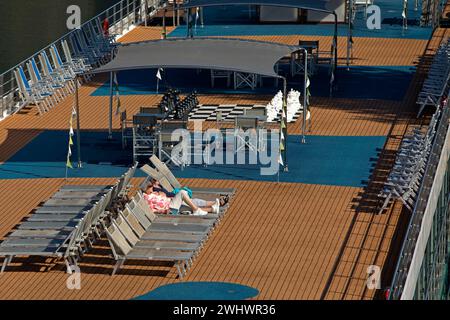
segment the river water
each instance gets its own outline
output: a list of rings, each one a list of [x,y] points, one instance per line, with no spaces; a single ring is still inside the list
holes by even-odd
[[[81,18],[83,22],[100,13],[118,1],[119,0],[0,0],[0,73],[1,73],[14,66],[25,59],[57,39],[69,31],[66,26],[66,22],[69,16],[66,12],[69,5],[78,5],[81,9]]]

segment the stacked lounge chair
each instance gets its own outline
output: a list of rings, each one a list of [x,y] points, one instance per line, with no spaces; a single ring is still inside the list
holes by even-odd
[[[392,199],[399,199],[409,210],[413,210],[427,163],[429,158],[438,123],[442,112],[440,108],[438,108],[431,120],[427,130],[425,132],[420,128],[414,128],[411,133],[404,138],[397,153],[394,166],[390,173],[382,191],[379,196],[385,200],[379,212],[382,213]]]
[[[440,105],[442,99],[447,91],[450,78],[450,40],[440,46],[436,53],[426,79],[418,96],[417,103],[420,107],[418,114],[418,118],[422,113],[427,105],[436,107]]]

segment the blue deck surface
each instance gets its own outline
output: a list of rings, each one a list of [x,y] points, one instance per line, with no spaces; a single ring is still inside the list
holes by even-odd
[[[302,24],[260,24],[256,19],[256,13],[254,9],[251,9],[247,6],[238,5],[240,6],[206,7],[204,10],[204,25],[200,26],[200,21],[197,21],[197,25],[194,29],[194,35],[199,36],[239,36],[288,35],[330,36],[334,34],[334,28],[333,24]],[[358,12],[354,24],[353,37],[362,37],[398,38],[409,39],[421,39],[425,40],[429,38],[432,32],[432,28],[418,26],[421,10],[414,10],[414,1],[409,1],[408,6],[408,17],[409,25],[407,30],[403,30],[402,25],[402,1],[384,0],[379,0],[375,2],[381,9],[381,16],[382,24],[380,30],[368,30],[364,14],[361,9]],[[169,34],[170,37],[186,37],[186,26],[183,25],[178,27]],[[348,28],[346,24],[340,24],[338,28],[338,36],[347,36]]]
[[[377,150],[383,147],[386,137],[382,136],[356,137],[322,136],[307,136],[307,144],[300,144],[300,136],[290,136],[287,145],[288,149],[289,173],[280,173],[280,181],[287,182],[361,187],[365,182],[369,177],[372,164],[371,158],[377,158]],[[45,131],[29,143],[5,163],[0,166],[0,179],[60,178],[65,176],[65,165],[67,150],[67,131]],[[82,153],[83,169],[69,169],[69,177],[118,177],[132,164],[131,150],[121,150],[119,136],[115,134],[115,139],[111,142],[106,140],[107,132],[82,132]],[[207,167],[199,166],[190,166],[184,170],[174,169],[175,175],[179,177],[265,181],[277,181],[277,175],[261,176],[259,165],[212,165]],[[72,159],[75,165],[77,155],[74,147]],[[145,176],[139,170],[137,176]]]
[[[332,95],[337,98],[364,99],[402,100],[408,88],[415,71],[415,67],[405,66],[385,66],[381,67],[363,66],[352,66],[349,71],[344,67],[339,67],[335,75],[337,90]],[[210,72],[205,70],[197,74],[195,70],[187,69],[167,69],[159,86],[159,93],[163,92],[169,87],[175,87],[183,93],[188,93],[194,91],[203,94],[261,94],[274,95],[281,87],[274,87],[273,79],[266,79],[263,86],[255,90],[247,89],[236,90],[226,87],[225,81],[217,81],[215,89],[210,86]],[[119,91],[121,95],[149,95],[156,94],[156,70],[149,69],[145,70],[122,71],[118,73]],[[329,97],[330,92],[328,68],[319,68],[318,72],[311,80],[311,93],[313,97]],[[109,96],[109,80],[92,93],[92,96]],[[288,79],[288,87],[300,90],[303,85],[302,79],[298,76],[292,79]]]

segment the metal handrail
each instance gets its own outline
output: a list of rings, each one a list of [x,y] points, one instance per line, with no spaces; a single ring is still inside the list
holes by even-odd
[[[86,31],[90,24],[95,24],[98,18],[100,22],[107,18],[110,24],[109,30],[110,34],[123,34],[124,30],[128,30],[132,26],[140,25],[150,17],[152,17],[168,0],[122,0],[94,17],[83,23],[79,28]],[[30,78],[26,66],[27,62],[34,58],[38,67],[41,67],[38,57],[41,53],[48,50],[54,45],[60,46],[61,42],[68,39],[77,29],[70,31],[50,44],[8,70],[0,74],[0,118],[1,120],[5,113],[11,114],[18,111],[24,106],[20,104],[18,93],[18,86],[14,77],[14,70],[22,66],[28,79]]]

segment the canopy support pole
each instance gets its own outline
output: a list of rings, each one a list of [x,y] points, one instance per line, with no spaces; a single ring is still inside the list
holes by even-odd
[[[288,172],[288,168],[287,149],[287,140],[288,136],[287,123],[287,92],[287,80],[284,76],[283,79],[283,101],[281,121],[281,135],[284,136],[284,148],[283,152],[284,156],[284,167],[283,165],[284,172]],[[283,143],[282,139],[280,139],[280,143]],[[283,121],[284,123],[284,129],[283,126]]]
[[[114,72],[110,72],[110,86],[109,113],[109,119],[108,136],[108,140],[112,140],[112,121],[113,103],[113,82]]]
[[[81,155],[81,150],[80,129],[80,122],[79,101],[79,89],[78,76],[76,76],[74,81],[75,85],[75,101],[77,129],[77,148],[78,164],[78,168],[82,168]]]
[[[308,51],[305,49],[303,49],[304,53],[304,71],[305,69],[304,76],[303,99],[303,113],[302,134],[302,143],[306,143],[306,137],[305,139],[306,131],[306,125],[308,108],[307,103],[308,105],[308,99],[307,95],[308,89],[307,91],[308,75],[307,71],[308,69]]]

